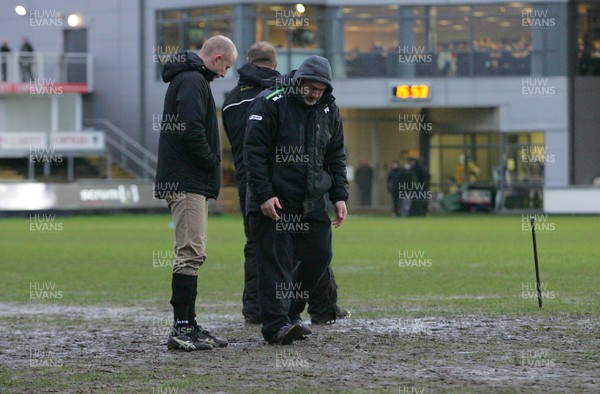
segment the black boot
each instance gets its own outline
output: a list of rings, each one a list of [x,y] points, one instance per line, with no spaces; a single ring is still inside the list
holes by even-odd
[[[169,349],[190,351],[197,350],[211,350],[213,347],[205,341],[200,341],[195,332],[188,314],[191,303],[192,304],[194,292],[196,288],[197,278],[198,277],[174,273],[172,277],[172,296],[170,302],[173,307],[174,315],[174,325],[172,334],[167,343]]]
[[[202,346],[203,343],[213,347],[226,347],[229,342],[225,339],[217,337],[212,334],[197,323],[196,319],[195,306],[197,294],[197,276],[194,276],[192,287],[193,287],[191,299],[188,308],[188,314],[187,314],[189,325],[193,330],[195,337],[195,346]]]

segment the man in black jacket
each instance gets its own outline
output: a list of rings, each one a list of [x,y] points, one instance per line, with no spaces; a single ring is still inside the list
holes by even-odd
[[[371,200],[372,192],[373,170],[369,165],[366,160],[361,160],[360,164],[355,173],[355,179],[359,190],[360,200],[360,205],[364,207],[371,207],[372,203]]]
[[[244,249],[245,262],[244,267],[245,275],[242,312],[247,324],[260,324],[260,310],[258,296],[257,268],[254,247],[250,232],[248,216],[246,212],[246,171],[243,164],[243,151],[244,134],[248,119],[247,112],[250,105],[254,98],[265,89],[274,87],[284,79],[276,69],[277,65],[275,48],[269,43],[264,41],[253,44],[249,49],[247,55],[247,63],[238,70],[240,77],[237,85],[228,95],[223,105],[222,115],[224,128],[231,145],[234,162],[240,207],[243,217],[246,242]],[[308,302],[309,306],[308,311],[311,316],[313,323],[323,323],[350,316],[350,311],[337,306],[337,286],[332,270],[330,266],[319,281]]]
[[[326,211],[325,194],[329,192],[329,198],[334,205],[336,217],[332,223],[337,227],[343,224],[347,214],[346,202],[348,195],[343,130],[341,117],[332,95],[331,68],[326,58],[311,56],[305,60],[295,73],[281,81],[279,89],[263,91],[252,103],[249,111],[243,152],[248,182],[247,208],[258,265],[259,297],[263,337],[268,343],[287,344],[312,332],[301,320],[300,315],[318,280],[327,269],[332,257],[331,240],[331,221]]]
[[[216,199],[220,189],[220,148],[216,109],[210,85],[214,78],[224,77],[227,71],[237,60],[237,50],[229,38],[222,36],[214,36],[207,40],[198,54],[188,51],[172,55],[163,67],[162,74],[163,80],[169,83],[165,98],[158,152],[157,174],[154,188],[156,198],[165,199],[172,214],[175,227],[175,246],[176,260],[173,267],[171,304],[174,312],[174,324],[173,333],[168,342],[168,349],[197,350],[208,350],[216,346],[225,347],[228,341],[213,336],[196,322],[195,306],[198,270],[205,260],[208,208],[208,198]]]
[[[391,195],[393,206],[393,216],[401,216],[400,186],[402,179],[402,174],[398,160],[394,160],[391,164],[391,169],[388,174],[387,183],[387,190]]]
[[[244,284],[242,313],[247,324],[260,324],[260,310],[258,300],[258,291],[257,270],[255,254],[246,213],[246,173],[243,163],[243,153],[244,133],[246,128],[248,107],[255,97],[263,90],[273,85],[276,79],[282,76],[275,69],[277,65],[275,51],[272,45],[266,42],[257,42],[250,47],[247,54],[247,63],[238,70],[239,78],[238,84],[227,96],[223,105],[222,115],[224,128],[231,145],[237,184],[240,208],[243,215],[244,230],[246,237],[246,243],[244,247],[244,254],[245,258],[244,267],[245,277]]]

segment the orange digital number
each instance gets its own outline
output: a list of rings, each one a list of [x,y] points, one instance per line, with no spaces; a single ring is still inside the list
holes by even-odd
[[[398,85],[396,89],[396,97],[404,99],[410,97],[410,89],[409,85]]]
[[[401,99],[425,99],[429,98],[429,85],[397,85],[395,88],[395,97]]]

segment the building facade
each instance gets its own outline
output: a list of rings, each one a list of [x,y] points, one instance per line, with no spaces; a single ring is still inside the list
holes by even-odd
[[[4,3],[0,20],[6,30],[0,34],[15,42],[27,35],[38,51],[63,52],[74,30],[79,32],[80,50],[94,57],[94,92],[83,97],[83,117],[108,119],[149,150],[156,153],[163,100],[166,86],[160,79],[160,63],[169,55],[186,49],[197,50],[205,39],[217,33],[232,37],[240,53],[238,66],[242,66],[247,48],[255,41],[268,40],[277,48],[280,72],[285,73],[299,65],[307,56],[315,54],[329,58],[334,72],[334,95],[343,115],[350,175],[364,162],[373,169],[371,208],[387,208],[392,205],[386,182],[391,163],[416,158],[429,170],[430,178],[426,186],[432,210],[442,203],[442,198],[463,190],[480,191],[469,196],[500,211],[543,209],[553,212],[572,212],[571,203],[582,197],[583,212],[599,212],[593,183],[600,179],[600,138],[595,129],[600,68],[600,6],[595,2],[539,1],[521,2],[433,0],[421,1],[361,1],[253,2],[173,0],[167,3],[158,0],[68,1],[30,0],[25,6],[32,10],[59,10],[63,16],[73,12],[81,16],[81,25],[74,29],[31,26],[31,17],[15,15],[12,5]],[[225,198],[234,205],[233,165],[227,140],[223,138]],[[212,85],[218,108],[237,79],[234,71],[224,80],[215,81]],[[358,188],[352,182],[350,206],[359,206]]]

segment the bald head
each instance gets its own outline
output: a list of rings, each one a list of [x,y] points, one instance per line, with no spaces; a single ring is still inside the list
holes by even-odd
[[[218,35],[210,38],[205,42],[200,50],[199,56],[203,61],[208,69],[214,72],[219,76],[216,77],[224,77],[228,69],[237,62],[237,50],[233,42],[228,38],[222,35]]]
[[[277,63],[275,49],[271,43],[265,41],[257,42],[250,47],[247,53],[247,62],[258,66],[267,67],[273,69],[277,68]]]

